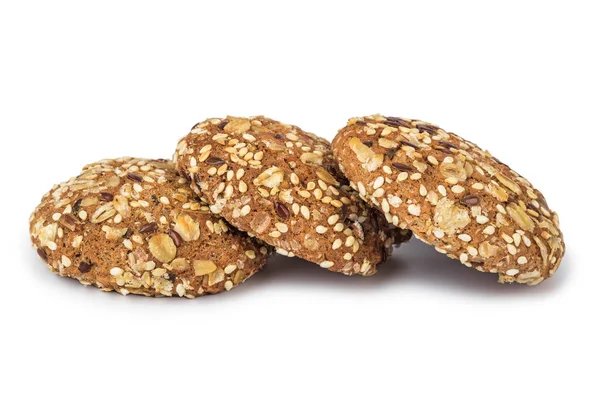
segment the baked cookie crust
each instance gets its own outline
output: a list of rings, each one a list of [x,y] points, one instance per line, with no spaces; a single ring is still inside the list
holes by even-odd
[[[345,127],[339,131],[332,144],[333,152],[343,172],[363,199],[384,212],[387,220],[400,228],[410,229],[419,239],[434,246],[440,252],[478,270],[499,274],[499,282],[515,282],[535,285],[555,273],[564,254],[565,248],[557,214],[550,209],[544,197],[530,182],[486,151],[455,134],[423,121],[373,115],[350,119]]]
[[[268,250],[266,246],[229,226],[223,219],[212,214],[207,206],[196,199],[186,180],[177,174],[174,163],[164,160],[152,160],[126,157],[112,160],[103,160],[86,166],[78,176],[56,186],[46,194],[30,217],[30,230],[33,246],[52,272],[75,279],[86,285],[94,285],[106,291],[115,290],[122,294],[134,293],[149,296],[176,296],[192,298],[200,295],[216,293],[233,288],[262,268],[266,261]]]
[[[376,271],[376,266],[385,261],[391,252],[393,239],[388,230],[388,224],[382,214],[364,203],[339,172],[328,141],[294,126],[263,117],[242,118],[229,116],[225,118],[208,119],[194,126],[190,133],[179,142],[174,158],[180,173],[190,181],[192,189],[209,204],[212,211],[220,214],[235,227],[275,247],[278,253],[289,256],[297,256],[318,264],[324,268],[345,274],[373,275]],[[407,232],[402,232],[400,241],[407,239]]]

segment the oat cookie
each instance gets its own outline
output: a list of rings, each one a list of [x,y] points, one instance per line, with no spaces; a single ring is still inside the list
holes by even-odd
[[[328,142],[295,126],[285,124],[263,117],[242,118],[228,117],[224,119],[209,119],[194,126],[191,132],[179,142],[174,159],[181,174],[187,177],[196,193],[211,206],[211,211],[221,214],[229,223],[275,247],[279,253],[289,256],[299,256],[330,270],[348,274],[370,275],[376,272],[376,266],[387,258],[391,251],[392,239],[387,231],[388,224],[381,213],[368,207],[347,184],[339,173]]]
[[[557,214],[550,210],[543,195],[524,178],[474,144],[454,134],[422,121],[375,115],[367,117],[350,119],[346,127],[342,128],[333,141],[333,151],[341,169],[363,198],[384,212],[387,219],[397,226],[410,229],[420,239],[435,246],[437,250],[480,271],[498,273],[500,282],[516,282],[534,285],[554,274],[564,253],[565,248]]]
[[[223,219],[210,213],[207,206],[197,201],[186,180],[177,174],[173,163],[163,160],[151,160],[132,158],[121,158],[114,160],[105,160],[86,166],[80,175],[56,186],[45,196],[30,218],[30,230],[33,246],[52,272],[76,279],[86,285],[93,284],[106,291],[115,290],[122,294],[134,293],[150,296],[184,296],[189,298],[228,290],[242,282],[260,269],[266,261],[267,251],[265,246],[228,226]]]

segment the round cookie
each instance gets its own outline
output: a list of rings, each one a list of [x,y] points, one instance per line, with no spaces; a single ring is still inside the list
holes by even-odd
[[[373,275],[377,265],[385,260],[391,252],[392,238],[388,233],[388,224],[381,213],[367,206],[347,184],[339,172],[331,151],[329,142],[297,127],[262,117],[242,118],[228,117],[224,119],[209,119],[194,126],[191,132],[179,142],[174,158],[180,173],[190,180],[195,192],[210,205],[213,212],[221,214],[229,223],[275,247],[280,254],[301,257],[330,270],[347,274]]]
[[[485,151],[457,135],[423,121],[373,115],[368,117],[350,119],[333,140],[333,152],[342,170],[363,198],[384,212],[388,221],[399,227],[409,229],[424,242],[434,245],[437,250],[477,270],[499,274],[499,282],[516,282],[534,285],[554,274],[558,267],[565,250],[557,214],[550,210],[543,195],[524,178]]]
[[[134,293],[149,296],[184,296],[190,298],[231,289],[262,268],[267,258],[267,248],[248,236],[229,227],[224,220],[210,212],[207,206],[197,201],[186,180],[177,174],[174,165],[171,161],[121,158],[114,160],[103,160],[86,166],[78,176],[56,186],[46,195],[30,217],[30,230],[33,246],[52,272],[76,279],[86,285],[93,284],[106,291],[115,290],[122,294]]]

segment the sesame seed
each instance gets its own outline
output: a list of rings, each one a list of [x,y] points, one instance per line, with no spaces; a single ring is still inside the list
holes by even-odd
[[[505,274],[509,276],[513,276],[519,273],[519,270],[517,269],[510,269],[506,271]]]
[[[309,208],[303,205],[300,210],[303,217],[308,220],[310,219],[310,213]]]
[[[70,267],[71,265],[71,261],[67,256],[63,255],[61,257],[61,261],[64,267]]]
[[[332,205],[337,208],[339,208],[343,206],[343,203],[341,201],[337,200],[333,200],[329,203]]]
[[[465,242],[470,242],[472,239],[470,235],[466,234],[461,234],[457,236],[459,239]]]
[[[320,234],[325,234],[323,233],[327,232],[328,228],[321,225],[320,225],[316,227],[316,232]]]
[[[380,188],[384,183],[384,178],[382,176],[378,176],[373,183],[373,188],[376,189]]]
[[[244,205],[240,211],[240,216],[243,216],[241,217],[248,215],[250,213],[251,209],[249,205]]]
[[[484,224],[490,221],[489,220],[486,216],[480,215],[478,215],[476,218],[476,222],[479,224]]]
[[[335,215],[331,215],[327,220],[327,221],[329,225],[334,225],[339,219],[339,215],[337,214],[333,214]]]
[[[332,246],[332,249],[335,250],[341,247],[342,245],[342,240],[338,238],[338,239],[335,240]]]
[[[324,261],[320,263],[320,266],[323,268],[329,268],[333,266],[335,264],[331,261]]]
[[[385,193],[383,188],[378,188],[373,192],[372,196],[378,198],[378,197],[382,197],[384,194]]]
[[[490,235],[494,234],[494,233],[496,229],[493,225],[488,225],[482,232],[485,234]]]
[[[525,256],[521,256],[517,259],[517,263],[521,265],[526,264],[528,260],[527,259]]]
[[[434,236],[439,239],[443,238],[445,235],[444,231],[438,228],[434,228],[432,232],[433,232]]]
[[[120,268],[118,267],[114,267],[110,269],[110,275],[114,276],[118,276],[122,274],[123,272],[124,271]]]
[[[284,233],[288,232],[288,226],[284,223],[277,222],[276,224],[275,222],[275,226],[279,232]]]
[[[345,245],[346,247],[350,247],[354,245],[355,241],[355,240],[354,236],[349,236],[346,238]]]
[[[465,189],[462,186],[458,185],[454,185],[451,189],[452,192],[456,194],[460,194],[460,193],[464,192]]]
[[[364,197],[366,194],[366,190],[362,182],[358,182],[357,186],[358,188],[359,194],[363,195]]]
[[[295,185],[297,185],[299,184],[299,180],[298,176],[294,173],[293,172],[290,176],[290,178],[291,182]]]
[[[226,274],[230,274],[238,267],[234,264],[229,264],[231,265],[226,266],[224,270],[225,275]]]
[[[419,205],[414,204],[410,204],[408,207],[408,212],[412,215],[416,216],[420,216],[421,210]]]
[[[408,173],[404,171],[405,172],[400,172],[397,178],[397,181],[400,182],[401,182],[407,179],[408,177]]]
[[[381,203],[381,207],[384,212],[385,213],[389,213],[390,209],[390,207],[388,201],[384,198]]]

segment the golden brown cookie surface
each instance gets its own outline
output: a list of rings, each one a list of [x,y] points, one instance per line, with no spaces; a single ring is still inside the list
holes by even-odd
[[[267,249],[243,233],[234,230],[197,200],[185,180],[177,174],[173,162],[131,158],[112,159],[86,165],[80,175],[56,186],[45,196],[30,218],[31,241],[52,272],[77,279],[84,284],[93,284],[107,291],[115,290],[123,294],[133,293],[151,296],[184,296],[189,298],[230,289],[258,271],[266,261]]]
[[[514,282],[536,284],[554,274],[564,254],[564,244],[557,215],[549,209],[543,195],[524,178],[474,144],[454,134],[422,121],[375,115],[367,117],[350,119],[333,140],[333,152],[344,173],[363,198],[383,211],[390,222],[397,226],[410,229],[422,240],[435,246],[437,250],[459,260],[464,264],[482,271],[498,273],[500,282]]]
[[[376,272],[376,266],[385,260],[391,251],[392,238],[387,233],[387,223],[381,213],[368,207],[351,188],[347,186],[338,171],[328,142],[297,127],[262,117],[242,118],[228,117],[224,119],[210,119],[195,125],[190,134],[180,141],[174,159],[180,172],[190,180],[193,189],[210,205],[213,212],[221,214],[229,223],[275,247],[279,253],[290,256],[299,256],[330,270],[347,274],[371,275]]]

